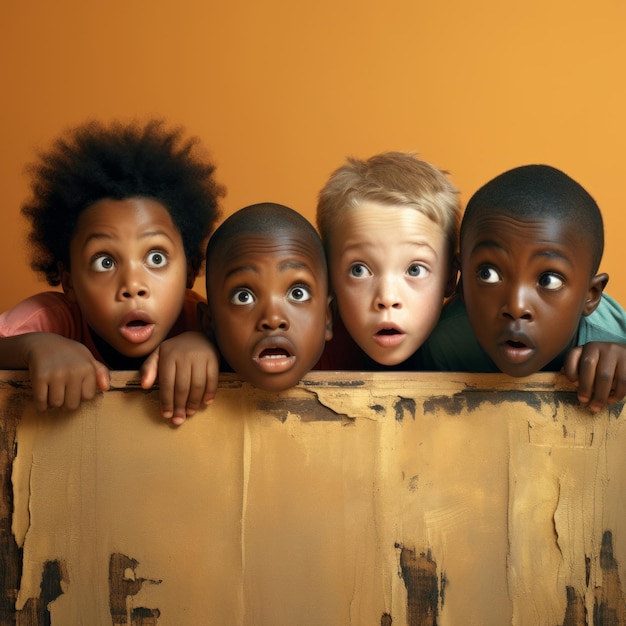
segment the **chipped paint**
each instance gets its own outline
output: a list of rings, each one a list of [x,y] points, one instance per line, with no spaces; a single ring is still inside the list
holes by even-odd
[[[261,392],[230,376],[222,378],[215,402],[178,429],[165,428],[158,414],[158,394],[138,388],[135,373],[115,374],[112,389],[75,414],[34,415],[23,376],[0,378],[3,419],[0,425],[0,548],[6,557],[0,567],[0,624],[61,626],[77,623],[112,623],[118,626],[172,626],[207,623],[233,626],[315,624],[402,626],[509,624],[516,626],[626,626],[624,583],[626,572],[626,504],[620,494],[626,493],[626,432],[620,404],[593,417],[578,406],[574,389],[563,379],[546,374],[519,381],[497,375],[341,373],[314,373],[293,389],[280,394]],[[27,517],[18,524],[10,524],[16,508]]]
[[[109,565],[109,605],[113,626],[146,626],[156,623],[156,619],[160,614],[158,609],[132,606],[132,596],[136,595],[146,583],[158,585],[163,581],[159,580],[137,577],[136,572],[139,562],[123,554],[113,553],[110,558]]]

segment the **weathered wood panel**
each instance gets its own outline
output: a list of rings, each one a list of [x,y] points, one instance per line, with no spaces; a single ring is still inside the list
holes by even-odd
[[[572,388],[556,375],[544,374],[517,381],[501,375],[316,373],[285,394],[264,393],[224,375],[215,403],[175,430],[159,418],[157,393],[141,392],[132,373],[115,374],[114,389],[74,413],[36,413],[31,404],[27,379],[20,372],[0,372],[0,555],[0,623],[24,626],[92,624],[179,626],[444,626],[525,625],[602,626],[626,624],[626,433],[620,405],[595,416],[578,407]]]

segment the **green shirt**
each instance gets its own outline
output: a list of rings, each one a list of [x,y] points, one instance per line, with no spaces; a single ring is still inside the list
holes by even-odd
[[[421,349],[422,368],[426,370],[441,371],[498,372],[498,368],[479,344],[472,330],[463,301],[458,297],[446,304],[437,325]],[[594,312],[587,316],[581,318],[575,345],[581,345],[593,341],[626,344],[626,312],[614,299],[603,293],[600,303]],[[549,371],[559,371],[563,363],[564,352],[543,369]]]

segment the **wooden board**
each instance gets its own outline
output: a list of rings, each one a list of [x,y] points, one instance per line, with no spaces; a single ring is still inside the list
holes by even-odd
[[[572,387],[553,373],[515,380],[502,375],[369,373],[312,373],[297,387],[281,394],[261,392],[231,376],[222,376],[216,402],[176,430],[159,418],[157,393],[141,391],[134,373],[115,373],[114,388],[76,412],[37,413],[31,405],[29,384],[24,372],[0,372],[0,625],[229,626],[505,626],[593,626],[626,624],[626,433],[621,404],[594,416],[578,407]]]

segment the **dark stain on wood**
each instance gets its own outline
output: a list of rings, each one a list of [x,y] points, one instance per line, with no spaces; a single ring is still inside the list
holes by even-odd
[[[120,553],[114,553],[110,555],[109,566],[109,608],[114,626],[125,626],[129,624],[128,620],[127,597],[138,594],[144,583],[155,584],[160,584],[162,580],[148,579],[135,576],[136,567],[140,564],[137,560]],[[152,626],[157,624],[157,619],[160,613],[157,609],[141,607],[134,607],[131,611],[131,619],[130,626]]]
[[[18,626],[51,626],[51,618],[49,610],[49,604],[63,594],[62,582],[68,583],[67,571],[65,563],[57,560],[45,562],[43,570],[40,588],[40,595],[36,598],[29,598],[25,603],[23,608],[16,612],[15,617],[15,624]]]
[[[407,593],[407,626],[437,626],[439,595],[437,564],[432,560],[430,551],[417,554],[415,550],[397,545],[400,549],[400,564],[402,577]]]
[[[600,555],[600,565],[602,572],[602,586],[594,589],[594,599],[593,620],[594,626],[624,626],[626,622],[626,604],[621,584],[617,562],[613,553],[613,539],[612,532],[608,530],[603,533]]]
[[[562,626],[588,626],[587,613],[584,597],[571,586],[566,586],[567,603],[565,617]]]
[[[415,420],[416,408],[416,402],[414,399],[405,397],[399,397],[397,401],[395,401],[393,405],[395,416],[396,421],[403,421],[405,413],[408,413],[413,420]]]
[[[290,414],[296,416],[303,422],[310,422],[321,421],[354,423],[354,419],[343,413],[339,413],[326,406],[318,401],[317,397],[313,397],[302,399],[274,397],[274,399],[270,399],[260,396],[257,405],[258,409],[267,413],[273,416],[283,424]]]
[[[305,387],[362,387],[366,385],[365,381],[356,379],[352,380],[339,380],[339,379],[328,381],[318,381],[303,379],[300,383]]]
[[[15,605],[22,575],[22,564],[23,552],[16,542],[11,528],[13,512],[12,466],[17,453],[16,435],[19,418],[23,413],[26,396],[30,396],[30,388],[22,392],[12,393],[1,413],[0,422],[0,624],[15,624]],[[18,383],[22,381],[7,381]]]
[[[624,406],[626,402],[626,399],[612,405],[608,408],[609,414],[612,418],[616,419],[620,417]]]
[[[380,624],[380,626],[392,626],[392,622],[393,622],[391,615],[387,613],[383,613],[381,617]]]
[[[158,622],[157,620],[160,615],[160,611],[157,609],[150,609],[143,607],[132,609],[131,616],[131,622],[132,626],[157,626]]]
[[[553,415],[556,416],[557,410],[561,405],[580,407],[579,403],[575,393],[567,391],[551,391],[547,392],[516,390],[512,389],[507,391],[471,389],[461,391],[449,396],[434,396],[424,400],[424,414],[433,413],[438,410],[450,415],[458,415],[465,411],[474,411],[486,403],[496,406],[506,403],[521,402],[540,412],[543,406],[548,405],[553,407]],[[609,407],[610,414],[614,417],[620,415],[622,403],[618,403]]]

